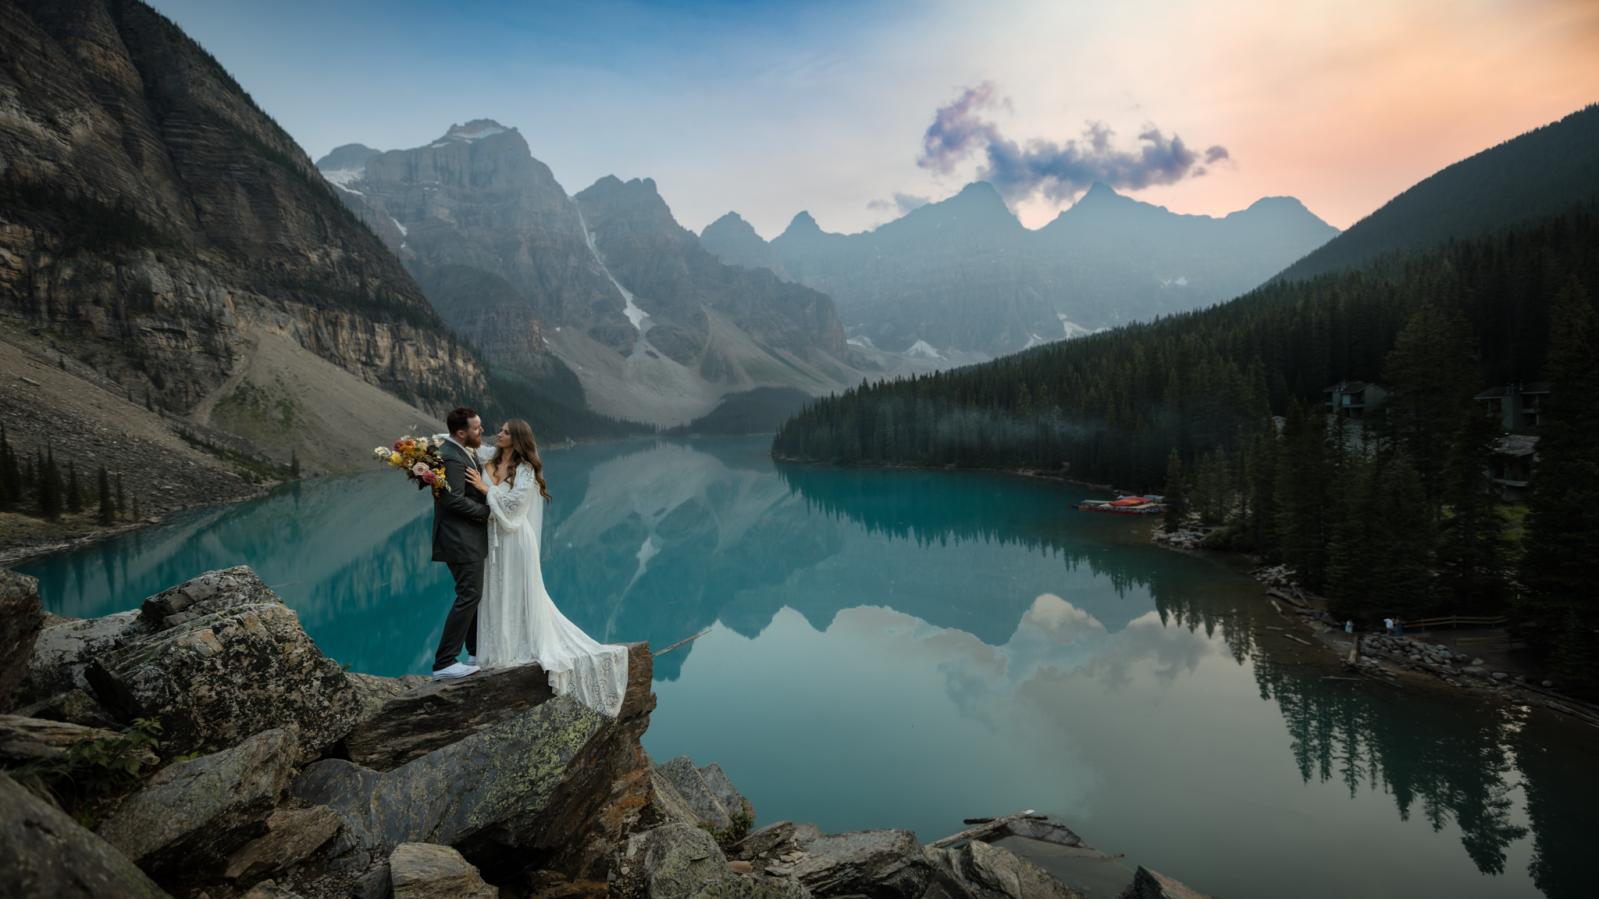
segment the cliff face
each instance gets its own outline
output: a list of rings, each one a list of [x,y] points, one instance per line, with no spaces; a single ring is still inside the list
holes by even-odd
[[[448,324],[479,346],[494,368],[548,385],[554,372],[580,384],[581,397],[570,398],[613,417],[671,425],[706,414],[728,394],[765,386],[797,388],[815,396],[858,381],[830,298],[768,273],[727,266],[703,249],[693,234],[680,227],[650,181],[603,179],[574,198],[568,195],[515,129],[479,119],[453,128],[423,147],[379,152],[357,144],[342,146],[318,162],[318,168],[350,208],[376,231],[403,260]]]
[[[264,372],[253,361],[260,343],[287,340],[307,352],[295,372],[317,359],[337,366],[326,389],[358,394],[362,383],[434,412],[484,391],[484,377],[470,351],[455,341],[398,260],[340,202],[297,146],[206,53],[166,19],[135,0],[0,0],[0,284],[0,313],[26,350],[64,355],[154,406],[206,421],[214,407],[254,388],[271,392],[289,371]],[[285,407],[270,420],[286,432],[309,426]]]

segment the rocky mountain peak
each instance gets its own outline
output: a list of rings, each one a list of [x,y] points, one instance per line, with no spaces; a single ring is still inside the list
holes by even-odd
[[[509,132],[516,132],[515,128],[507,127],[491,119],[475,119],[459,125],[452,125],[441,139],[449,141],[463,141],[470,142]]]
[[[780,237],[790,237],[803,236],[823,233],[813,216],[807,211],[800,211],[792,220]]]
[[[320,171],[361,170],[374,157],[380,155],[382,151],[357,143],[338,146],[315,163]]]

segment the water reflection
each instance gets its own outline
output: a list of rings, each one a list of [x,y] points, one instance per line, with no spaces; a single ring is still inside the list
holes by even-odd
[[[1214,563],[1152,549],[1127,520],[1070,512],[1080,490],[990,475],[772,466],[763,440],[686,442],[644,441],[548,452],[546,469],[555,499],[546,512],[545,580],[568,616],[598,638],[666,645],[708,628],[711,635],[656,660],[660,706],[646,740],[651,753],[717,759],[764,810],[841,830],[886,825],[947,832],[965,815],[1032,805],[1067,815],[1102,844],[1182,875],[1208,892],[1233,896],[1576,893],[1595,800],[1595,740],[1544,716],[1343,680],[1325,658],[1285,639],[1253,583]],[[52,611],[83,616],[119,610],[205,569],[248,562],[287,600],[325,651],[357,670],[389,674],[425,671],[451,592],[445,567],[429,562],[431,503],[383,471],[366,476],[305,482],[252,504],[196,513],[176,523],[31,564]],[[1239,841],[1249,844],[1251,863],[1238,864]]]

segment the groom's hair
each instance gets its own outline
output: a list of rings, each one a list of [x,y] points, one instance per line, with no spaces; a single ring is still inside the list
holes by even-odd
[[[473,409],[462,406],[451,411],[446,418],[447,430],[452,435],[458,431],[467,429],[471,418],[478,417],[478,413]]]

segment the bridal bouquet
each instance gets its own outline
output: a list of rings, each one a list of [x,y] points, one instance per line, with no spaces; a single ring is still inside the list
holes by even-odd
[[[404,471],[409,478],[416,483],[418,488],[431,487],[435,495],[448,488],[443,460],[439,451],[443,443],[435,439],[406,436],[395,441],[391,447],[378,447],[374,449],[374,456],[377,460]]]

